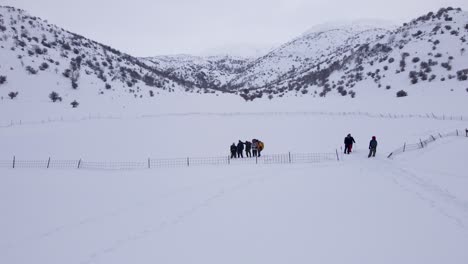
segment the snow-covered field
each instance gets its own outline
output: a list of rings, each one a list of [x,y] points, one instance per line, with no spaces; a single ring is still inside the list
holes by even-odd
[[[48,157],[105,161],[143,160],[149,157],[159,158],[226,155],[230,143],[260,137],[265,143],[265,154],[290,152],[332,152],[340,149],[345,135],[351,132],[357,141],[354,153],[335,163],[272,165],[252,165],[120,171],[21,169],[0,169],[0,263],[367,263],[465,263],[468,258],[466,247],[468,243],[468,181],[465,162],[468,155],[468,137],[442,138],[424,149],[406,153],[387,160],[387,154],[405,142],[413,143],[432,135],[468,127],[467,120],[439,120],[415,117],[405,118],[368,117],[364,115],[310,114],[281,114],[285,111],[317,111],[321,105],[310,106],[298,104],[282,108],[269,103],[237,104],[236,109],[248,115],[229,111],[228,102],[219,101],[220,106],[209,109],[208,104],[174,105],[163,110],[151,108],[114,112],[123,118],[48,122],[0,128],[0,160],[9,159],[14,155],[21,159],[44,159]],[[86,116],[84,112],[70,114],[40,108],[36,113],[14,113],[2,116],[2,122],[7,123],[10,116],[15,120],[27,117],[36,121],[63,115],[65,120]],[[371,136],[377,136],[379,143],[376,159],[367,159],[367,146]],[[398,113],[428,113],[430,106],[414,107],[407,105]],[[142,118],[134,118],[144,113],[159,113],[164,115]],[[329,109],[344,110],[344,106],[329,102]],[[439,106],[444,114],[455,110],[446,105]],[[163,113],[191,113],[200,111],[206,114],[168,115]],[[355,111],[365,111],[366,105],[356,105]],[[393,107],[388,106],[374,109],[382,112]],[[277,114],[261,114],[277,110]]]
[[[466,246],[468,242],[468,179],[464,163],[468,154],[468,139],[456,137],[441,140],[420,151],[405,154],[391,161],[380,155],[374,159],[368,159],[359,153],[349,156],[342,163],[307,165],[214,167],[120,172],[64,170],[1,170],[0,191],[0,263],[464,263],[468,257]]]

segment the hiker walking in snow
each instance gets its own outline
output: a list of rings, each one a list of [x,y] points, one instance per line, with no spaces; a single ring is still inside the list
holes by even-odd
[[[251,148],[252,150],[252,143],[248,141],[245,142],[245,147],[246,157],[252,157]]]
[[[356,143],[354,139],[351,135],[352,134],[348,134],[346,138],[345,136],[344,143],[345,145],[344,154],[350,154],[351,150],[352,150],[353,143]]]
[[[373,157],[375,157],[377,145],[377,141],[375,136],[373,136],[372,139],[369,144],[369,151],[370,149],[369,153],[368,158]]]
[[[230,148],[231,155],[231,159],[238,157],[237,156],[237,148],[235,144],[236,143],[233,143]]]
[[[238,144],[237,145],[237,157],[239,158],[243,158],[244,144],[243,142],[239,140]]]
[[[258,155],[258,143],[256,139],[253,139],[252,142],[252,151],[253,157],[257,157]]]

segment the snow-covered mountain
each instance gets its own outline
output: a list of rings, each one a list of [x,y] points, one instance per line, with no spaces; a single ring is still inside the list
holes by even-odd
[[[29,100],[46,100],[52,91],[56,91],[63,100],[86,100],[91,96],[102,96],[116,99],[125,96],[139,98],[156,96],[161,93],[178,92],[216,93],[220,91],[237,94],[248,100],[263,97],[306,96],[323,97],[332,95],[353,97],[378,95],[395,97],[397,91],[404,90],[398,95],[412,94],[411,87],[421,90],[466,90],[468,71],[468,59],[466,54],[468,31],[468,13],[459,9],[445,8],[425,15],[399,27],[394,28],[378,23],[363,22],[315,27],[293,40],[258,58],[248,58],[232,56],[212,56],[204,57],[185,55],[137,58],[50,24],[21,10],[10,7],[0,7],[0,96],[5,98],[18,92],[20,96]]]
[[[223,90],[236,92],[248,101],[266,95],[270,98],[302,95],[325,96],[334,94],[355,97],[357,93],[374,94],[370,88],[399,89],[396,91],[379,93],[394,97],[401,89],[400,96],[407,94],[411,86],[419,87],[421,82],[430,82],[432,87],[447,87],[450,82],[450,88],[455,90],[466,89],[465,84],[468,72],[468,60],[466,52],[468,29],[468,14],[460,9],[442,8],[437,13],[431,12],[399,27],[393,27],[387,23],[364,20],[351,23],[339,23],[316,26],[299,37],[256,59],[237,60],[239,68],[229,74],[224,74],[222,78],[216,78],[215,70],[189,60],[171,57],[173,67],[168,72],[177,72],[176,76],[182,78],[187,77],[196,82],[199,77],[207,74],[210,83],[215,83]],[[154,58],[150,61],[161,65],[162,58]],[[198,71],[185,70],[184,68],[194,69],[194,66],[200,67]],[[182,66],[176,67],[177,62]]]

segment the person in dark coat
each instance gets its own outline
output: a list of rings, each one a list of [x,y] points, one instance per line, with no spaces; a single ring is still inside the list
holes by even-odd
[[[244,144],[243,142],[239,140],[238,144],[237,145],[237,157],[239,158],[243,158]]]
[[[245,144],[246,157],[252,157],[251,148],[252,150],[252,143],[248,141],[246,141]]]
[[[231,155],[231,159],[234,158],[238,157],[237,156],[237,148],[235,144],[236,143],[233,143],[230,148]]]
[[[372,139],[369,144],[369,151],[370,149],[369,153],[368,158],[373,157],[375,157],[377,145],[378,144],[376,140],[376,137],[374,136],[373,135]]]
[[[355,143],[355,141],[353,137],[352,138],[351,134],[348,134],[346,138],[345,136],[344,142],[345,146],[344,153],[346,154],[350,154],[350,153],[352,149],[353,143]]]

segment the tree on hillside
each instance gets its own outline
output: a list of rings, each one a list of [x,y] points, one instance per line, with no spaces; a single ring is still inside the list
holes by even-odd
[[[71,101],[71,104],[73,108],[77,108],[79,104],[75,99],[72,103]]]
[[[7,95],[12,99],[14,99],[16,97],[18,97],[16,96],[20,93],[16,92],[11,92]]]
[[[406,91],[402,90],[401,90],[399,91],[398,91],[396,95],[398,96],[396,97],[404,97],[408,95]]]
[[[53,102],[60,101],[61,103],[62,99],[57,92],[54,91],[50,93],[49,96],[49,97],[52,101]]]

